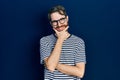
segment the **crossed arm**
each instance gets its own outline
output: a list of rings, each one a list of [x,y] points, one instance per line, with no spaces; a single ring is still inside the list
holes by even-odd
[[[63,64],[59,63],[59,59],[60,59],[61,52],[63,41],[60,39],[58,39],[54,48],[50,56],[44,59],[45,63],[46,66],[48,70],[52,72],[56,69],[61,72],[68,75],[76,76],[82,78],[84,74],[85,68],[85,63],[84,62],[78,63],[75,64],[77,65],[73,66],[65,64]]]

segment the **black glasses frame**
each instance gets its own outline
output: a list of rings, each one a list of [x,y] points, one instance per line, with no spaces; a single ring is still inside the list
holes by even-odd
[[[50,21],[51,25],[55,26],[59,25],[58,24],[58,22],[62,24],[64,24],[66,19],[66,15],[64,18],[59,18],[61,19],[57,20]],[[55,24],[56,25],[54,25],[54,24]]]

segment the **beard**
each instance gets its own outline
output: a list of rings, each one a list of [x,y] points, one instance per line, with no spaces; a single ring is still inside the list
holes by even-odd
[[[57,26],[55,29],[60,32],[61,31],[65,29],[68,25],[68,23],[60,26]]]

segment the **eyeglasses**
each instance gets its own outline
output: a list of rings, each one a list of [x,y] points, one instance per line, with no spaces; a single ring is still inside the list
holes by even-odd
[[[54,20],[49,22],[54,26],[57,26],[58,24],[58,22],[62,24],[65,23],[66,19],[66,15],[64,18],[60,18],[59,20]]]

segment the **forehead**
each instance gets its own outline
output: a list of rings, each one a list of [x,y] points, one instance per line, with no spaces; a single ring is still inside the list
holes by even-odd
[[[57,12],[55,12],[51,14],[51,20],[59,20],[61,18],[65,17],[65,15],[62,15]]]

